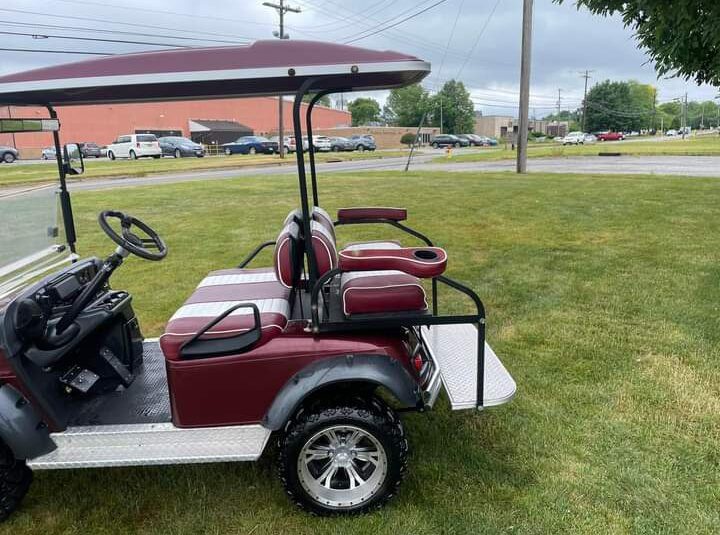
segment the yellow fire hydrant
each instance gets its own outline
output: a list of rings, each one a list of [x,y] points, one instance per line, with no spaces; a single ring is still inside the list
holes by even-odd
[[[451,159],[452,157],[452,146],[447,146],[445,150],[447,159]]]

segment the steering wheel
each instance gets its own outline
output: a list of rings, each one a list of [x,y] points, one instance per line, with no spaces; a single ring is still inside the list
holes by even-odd
[[[162,239],[151,227],[134,217],[118,211],[102,211],[99,216],[99,225],[109,238],[124,249],[138,256],[147,260],[156,261],[162,260],[167,254],[168,250],[166,245]],[[109,218],[114,218],[119,219],[123,235],[119,235],[109,223]],[[134,229],[138,229],[143,233],[145,237],[138,236]]]

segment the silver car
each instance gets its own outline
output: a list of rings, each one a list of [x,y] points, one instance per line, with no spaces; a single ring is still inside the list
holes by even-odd
[[[4,146],[0,146],[0,162],[8,163],[12,163],[19,158],[19,154],[18,150],[12,147]]]

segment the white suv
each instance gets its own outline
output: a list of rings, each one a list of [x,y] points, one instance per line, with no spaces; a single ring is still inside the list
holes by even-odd
[[[332,147],[332,142],[329,137],[325,136],[318,135],[313,137],[313,145],[316,152],[327,152],[331,151]],[[307,145],[307,138],[305,135],[303,139],[305,145]],[[303,147],[307,149],[307,146]]]
[[[577,145],[580,144],[584,144],[586,140],[586,135],[582,132],[571,132],[563,138],[563,145],[573,144]]]
[[[142,157],[151,157],[158,159],[162,156],[162,151],[157,138],[154,134],[134,134],[132,135],[121,135],[112,143],[107,148],[107,155],[109,159],[114,160],[117,158],[125,158],[136,159]]]

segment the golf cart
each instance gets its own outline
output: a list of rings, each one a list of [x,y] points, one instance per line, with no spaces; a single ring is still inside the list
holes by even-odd
[[[449,254],[405,222],[409,215],[404,208],[372,207],[342,208],[334,219],[321,207],[314,153],[311,115],[315,102],[328,93],[402,87],[422,80],[429,72],[429,64],[409,55],[332,44],[280,40],[248,46],[177,50],[113,56],[0,77],[0,105],[46,107],[47,120],[6,123],[4,129],[52,131],[56,152],[60,189],[44,187],[1,195],[0,246],[0,397],[0,518],[5,518],[20,504],[35,470],[258,460],[271,438],[278,443],[280,479],[294,503],[316,514],[351,514],[379,507],[395,494],[406,468],[408,447],[398,412],[431,410],[444,386],[452,409],[479,409],[508,402],[516,392],[513,380],[485,340],[485,310],[475,291],[445,275]],[[85,170],[77,144],[62,147],[55,106],[200,99],[294,93],[293,117],[300,205],[282,221],[267,221],[269,237],[237,266],[210,272],[172,316],[160,339],[144,339],[128,292],[111,286],[111,275],[133,256],[149,261],[161,261],[170,249],[150,225],[116,208],[100,212],[98,223],[109,239],[106,259],[79,257],[67,176]],[[379,241],[339,245],[346,225],[390,225],[406,236],[407,243]],[[439,314],[438,287],[471,302],[474,312],[462,315]],[[273,248],[273,266],[252,267],[259,252]],[[63,224],[54,224],[57,192]],[[304,134],[311,144],[303,150]]]

